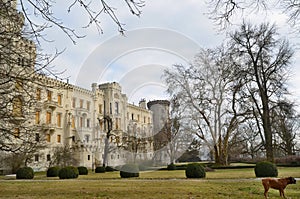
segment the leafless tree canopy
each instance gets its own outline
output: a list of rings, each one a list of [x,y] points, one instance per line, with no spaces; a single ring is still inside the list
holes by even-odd
[[[228,156],[230,150],[234,143],[238,144],[247,137],[253,142],[243,143],[246,148],[247,144],[253,155],[258,149],[262,151],[262,145],[265,150],[268,161],[274,161],[274,129],[293,128],[289,124],[292,120],[284,121],[281,118],[282,124],[278,127],[279,113],[278,107],[279,102],[286,101],[286,98],[289,93],[286,84],[289,77],[289,69],[293,52],[287,40],[282,39],[278,36],[276,27],[269,24],[254,25],[243,23],[238,30],[232,33],[228,43],[221,48],[202,50],[196,57],[194,62],[189,66],[176,65],[170,70],[165,71],[164,77],[168,86],[168,91],[172,96],[176,95],[185,116],[189,118],[188,124],[198,138],[204,141],[214,153],[216,163],[227,164]],[[291,130],[285,129],[285,135],[287,148],[291,149],[293,144]],[[260,141],[254,146],[249,146],[257,141],[257,136],[260,136]],[[254,137],[244,134],[250,130],[253,133]],[[251,129],[248,128],[251,123]]]
[[[299,33],[300,29],[299,23],[300,5],[300,0],[280,0],[276,1],[256,0],[212,0],[209,2],[210,10],[210,15],[213,20],[219,25],[223,28],[227,26],[233,22],[233,18],[242,16],[243,18],[249,14],[254,13],[266,13],[273,9],[278,9],[282,11],[282,13],[286,14],[288,18],[288,23],[298,31]]]
[[[31,31],[38,41],[41,39],[47,39],[43,33],[43,30],[53,27],[59,29],[63,32],[76,44],[76,39],[84,37],[84,35],[79,35],[76,29],[72,28],[66,21],[59,19],[57,15],[54,13],[53,8],[56,4],[60,4],[61,2],[57,2],[53,0],[20,0],[20,8],[23,13]],[[113,3],[105,0],[96,1],[90,0],[89,1],[83,0],[69,0],[66,7],[63,9],[70,13],[78,8],[82,13],[82,15],[88,19],[87,24],[82,28],[86,28],[91,26],[95,26],[99,33],[103,32],[101,21],[102,15],[107,15],[118,28],[118,31],[123,34],[125,30],[124,25],[120,20],[118,16],[118,11],[116,7],[114,7]],[[129,10],[131,14],[136,16],[140,16],[142,8],[145,4],[143,0],[120,0]]]
[[[165,71],[164,76],[168,87],[168,91],[172,96],[175,95],[186,119],[186,129],[190,129],[198,138],[202,140],[209,149],[214,152],[215,160],[218,164],[228,164],[228,144],[233,132],[235,131],[239,123],[243,122],[247,112],[236,102],[238,98],[237,92],[240,90],[239,82],[232,76],[233,72],[231,65],[232,61],[228,49],[222,47],[215,49],[203,49],[196,57],[194,62],[188,68],[181,65],[176,65],[170,70]]]
[[[243,87],[247,92],[254,111],[254,115],[257,120],[257,125],[263,129],[263,141],[266,151],[267,158],[270,162],[274,160],[273,147],[273,137],[272,126],[274,126],[271,121],[271,111],[277,101],[283,99],[288,93],[286,83],[289,76],[289,69],[291,62],[290,62],[293,55],[293,50],[287,41],[278,37],[276,26],[268,24],[254,25],[243,23],[241,28],[231,35],[232,41],[232,48],[236,57],[235,68],[236,72],[236,76],[243,80]]]

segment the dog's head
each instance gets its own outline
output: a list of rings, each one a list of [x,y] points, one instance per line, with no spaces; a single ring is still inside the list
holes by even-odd
[[[296,184],[296,179],[292,177],[290,177],[288,178],[289,184]]]

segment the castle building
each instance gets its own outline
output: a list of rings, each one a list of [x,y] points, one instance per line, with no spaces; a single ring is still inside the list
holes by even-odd
[[[66,82],[48,77],[36,70],[36,48],[34,42],[22,36],[22,30],[24,23],[24,16],[16,10],[17,1],[0,0],[0,23],[1,27],[0,42],[0,65],[1,69],[0,96],[0,127],[1,131],[0,148],[1,161],[0,166],[0,172],[12,166],[8,161],[7,157],[18,154],[27,158],[24,161],[35,170],[45,170],[50,166],[57,164],[57,149],[68,150],[72,156],[72,165],[77,166],[84,166],[91,168],[102,165],[116,166],[129,162],[151,161],[154,157],[154,133],[156,128],[153,122],[157,110],[161,116],[161,110],[153,108],[155,103],[151,104],[152,109],[148,110],[146,100],[142,99],[138,105],[128,103],[127,95],[122,92],[121,85],[115,82],[111,82],[102,84],[92,83],[90,90],[73,85]],[[15,159],[11,162],[16,163],[16,156],[11,156]],[[154,123],[161,124],[156,118]]]
[[[38,86],[36,93],[39,101],[39,105],[36,110],[35,124],[40,127],[40,134],[44,136],[47,142],[47,146],[42,155],[36,154],[33,167],[43,169],[49,166],[55,148],[60,147],[68,146],[72,149],[74,157],[77,161],[76,164],[90,168],[94,168],[103,164],[103,160],[106,136],[108,128],[104,120],[104,116],[109,116],[112,122],[111,133],[109,140],[110,146],[106,165],[113,166],[121,165],[125,163],[140,160],[149,160],[153,157],[152,131],[153,127],[152,120],[153,113],[144,106],[143,99],[138,106],[128,103],[126,95],[121,92],[121,86],[115,82],[102,84],[98,85],[93,82],[91,90],[85,89],[43,76],[40,81],[45,81],[49,87],[42,88]]]

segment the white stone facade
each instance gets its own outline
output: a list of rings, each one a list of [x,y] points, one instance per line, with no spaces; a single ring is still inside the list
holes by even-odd
[[[104,115],[112,117],[112,135],[109,140],[110,148],[106,165],[113,166],[121,165],[127,162],[142,160],[151,160],[153,155],[152,132],[153,127],[152,122],[152,112],[145,107],[143,100],[138,107],[128,103],[126,95],[121,92],[121,87],[118,83],[92,84],[92,89],[88,90],[45,77],[40,81],[46,81],[49,87],[37,88],[37,93],[42,96],[38,103],[35,123],[39,126],[41,137],[45,138],[47,142],[47,148],[39,154],[40,157],[31,165],[37,169],[44,169],[48,167],[55,147],[64,146],[69,146],[74,152],[78,166],[85,166],[89,168],[94,168],[103,164],[104,146],[107,130],[104,124],[103,119]],[[128,147],[132,141],[129,137],[134,136],[141,141],[137,144],[136,142],[133,149]]]

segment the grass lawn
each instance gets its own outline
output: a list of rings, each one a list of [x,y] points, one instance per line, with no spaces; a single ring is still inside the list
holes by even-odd
[[[175,171],[164,171],[142,172],[139,178],[127,179],[121,179],[118,172],[109,172],[102,174],[91,173],[86,176],[81,176],[77,179],[69,180],[60,180],[57,178],[46,178],[44,173],[40,173],[36,174],[34,180],[0,180],[0,198],[20,198],[24,199],[39,198],[51,199],[62,198],[96,198],[115,199],[119,198],[146,199],[151,198],[155,199],[174,198],[182,199],[205,198],[214,198],[218,199],[239,198],[248,199],[263,198],[263,189],[260,179],[256,179],[254,173],[253,169],[221,169],[214,172],[207,172],[207,178],[194,180],[185,178],[185,174],[183,170]],[[279,168],[279,177],[293,176],[300,179],[300,168]],[[300,198],[300,184],[289,185],[285,191],[288,198]],[[280,198],[278,190],[270,190],[269,193],[270,198]]]

